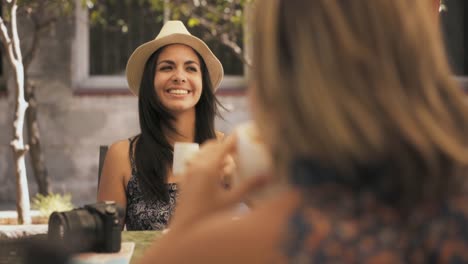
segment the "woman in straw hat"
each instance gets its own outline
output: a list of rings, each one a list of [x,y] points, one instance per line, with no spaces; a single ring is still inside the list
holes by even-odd
[[[261,187],[266,177],[254,178],[232,188],[229,193],[220,192],[216,180],[216,173],[222,165],[225,156],[235,152],[235,138],[220,143],[210,142],[201,149],[197,158],[204,162],[191,164],[181,185],[183,189],[169,232],[155,241],[143,258],[142,263],[229,263],[468,263],[468,198],[465,186],[468,160],[468,114],[465,96],[452,77],[447,64],[437,24],[433,18],[432,1],[380,0],[257,0],[258,9],[254,14],[254,81],[249,94],[258,127],[274,160],[274,177],[284,180],[285,191],[265,202],[239,221],[231,221],[225,209]]]
[[[218,111],[218,103],[214,94],[223,77],[223,68],[220,62],[203,41],[191,35],[181,21],[168,21],[163,27],[155,39],[139,46],[130,57],[126,69],[126,76],[131,91],[138,96],[138,105],[141,134],[128,140],[121,140],[111,145],[104,163],[98,195],[98,200],[113,200],[126,209],[125,223],[128,230],[146,230],[151,229],[160,230],[165,228],[174,208],[177,195],[177,180],[171,172],[174,142],[195,142],[200,143],[222,135],[214,130],[214,119]]]

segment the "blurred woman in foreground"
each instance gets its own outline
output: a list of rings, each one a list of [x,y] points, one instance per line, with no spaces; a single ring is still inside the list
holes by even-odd
[[[142,261],[168,263],[459,263],[468,262],[468,197],[464,189],[468,156],[468,114],[464,95],[452,78],[445,57],[437,25],[434,21],[431,2],[420,0],[258,0],[254,26],[254,78],[249,97],[259,129],[274,160],[274,174],[270,178],[281,180],[286,188],[240,220],[231,221],[228,208],[262,187],[269,177],[258,176],[226,192],[219,188],[216,180],[226,155],[235,153],[235,138],[230,138],[221,143],[212,142],[205,145],[190,167],[170,231],[150,247]]]

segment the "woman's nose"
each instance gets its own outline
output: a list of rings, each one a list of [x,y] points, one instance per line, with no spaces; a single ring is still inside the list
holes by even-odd
[[[186,77],[182,72],[178,70],[179,71],[176,71],[172,77],[172,82],[177,83],[185,83],[186,81]]]

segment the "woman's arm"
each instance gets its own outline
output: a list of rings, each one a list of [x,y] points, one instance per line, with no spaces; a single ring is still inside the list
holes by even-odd
[[[114,201],[125,209],[126,207],[126,198],[125,187],[126,179],[128,179],[131,174],[131,168],[129,156],[129,145],[128,140],[123,140],[112,144],[107,153],[104,163],[101,175],[97,198],[98,201]],[[124,224],[124,218],[122,215],[122,224]]]
[[[249,194],[263,186],[267,181],[268,177],[252,177],[231,189],[227,191],[219,185],[219,176],[225,165],[225,158],[235,150],[235,138],[228,138],[221,143],[215,140],[205,143],[197,154],[189,161],[185,174],[181,176],[181,189],[176,210],[169,227],[170,231],[155,242],[147,250],[140,263],[153,263],[157,261],[163,263],[244,263],[242,257],[249,257],[255,263],[262,262],[255,259],[256,255],[263,255],[254,250],[255,255],[248,254],[247,249],[252,247],[254,238],[266,238],[266,235],[259,235],[251,236],[252,228],[244,224],[252,221],[232,221],[232,207]],[[273,240],[268,238],[256,245],[264,245]],[[261,226],[266,226],[263,222]]]

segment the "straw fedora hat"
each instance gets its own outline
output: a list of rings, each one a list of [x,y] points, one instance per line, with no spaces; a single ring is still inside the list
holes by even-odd
[[[138,95],[142,77],[145,65],[148,59],[155,51],[164,46],[171,44],[184,44],[191,47],[201,55],[207,67],[214,92],[218,88],[223,76],[223,68],[221,63],[204,42],[200,39],[190,34],[189,32],[181,21],[167,21],[164,25],[159,33],[154,40],[145,43],[136,48],[128,60],[126,68],[126,76],[129,87],[133,94]]]

